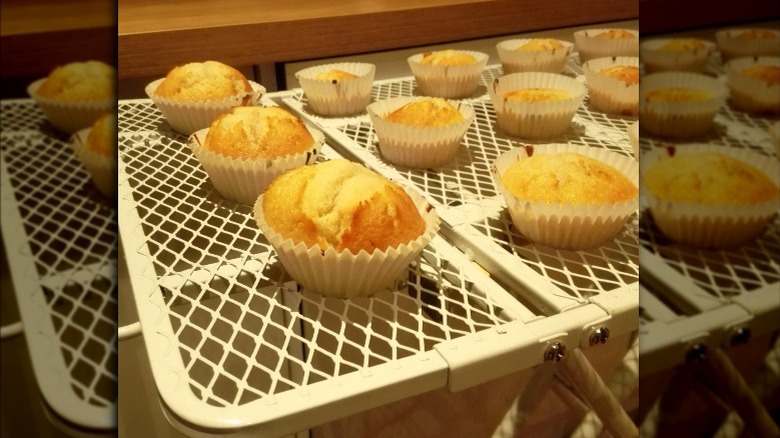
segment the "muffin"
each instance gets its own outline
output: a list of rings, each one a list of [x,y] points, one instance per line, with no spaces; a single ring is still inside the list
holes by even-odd
[[[257,224],[276,251],[281,262],[292,278],[307,290],[327,296],[348,298],[373,294],[394,285],[403,275],[409,264],[429,242],[437,231],[439,222],[431,207],[418,195],[407,192],[397,185],[358,164],[343,160],[331,160],[311,166],[298,167],[283,174],[274,180],[255,204],[254,209]]]
[[[776,213],[780,199],[778,168],[777,160],[748,150],[703,144],[691,144],[656,149],[644,155],[642,161],[642,189],[646,203],[655,223],[663,234],[678,242],[699,248],[714,249],[735,247],[750,242],[762,233],[767,223]]]
[[[371,94],[376,65],[365,63],[338,63],[311,67],[297,72],[296,76],[303,90],[312,111],[322,116],[349,116],[361,113],[371,101]]]
[[[213,186],[224,198],[239,203],[251,205],[274,178],[288,169],[314,162],[324,141],[324,136],[320,131],[308,127],[296,116],[281,108],[275,107],[234,107],[230,112],[217,117],[208,129],[196,132],[188,141],[190,148],[208,175]]]
[[[583,64],[583,70],[585,75],[590,103],[598,110],[610,114],[618,114],[626,116],[634,116],[638,114],[639,85],[639,59],[634,57],[612,57],[592,59]]]
[[[667,71],[682,71],[700,73],[707,67],[711,55],[715,49],[715,44],[704,40],[692,38],[679,38],[665,39],[653,39],[645,41],[640,44],[640,55],[647,73]]]
[[[722,82],[701,74],[678,72],[651,73],[643,78],[640,90],[640,119],[643,124],[643,130],[658,136],[678,139],[693,138],[705,135],[711,128],[715,116],[722,106],[728,94],[728,90]]]
[[[418,92],[425,96],[448,98],[462,98],[471,96],[475,93],[483,70],[488,60],[488,55],[480,52],[446,49],[448,50],[421,53],[409,57],[407,61],[416,80]]]
[[[780,57],[746,57],[731,60],[726,65],[725,69],[730,90],[731,100],[735,107],[743,111],[767,115],[775,115],[780,114]]]
[[[616,56],[626,56],[635,57],[639,55],[639,48],[638,31],[627,29],[589,29],[574,32],[575,43],[582,63],[591,59]]]
[[[85,62],[76,62],[56,67],[46,78],[38,80],[29,85],[27,91],[52,125],[58,130],[70,134],[90,126],[103,114],[112,110],[116,101],[115,85],[116,81],[116,72],[115,68],[99,61],[87,61]]]
[[[548,139],[560,136],[568,129],[575,113],[580,106],[586,94],[585,86],[573,79],[563,75],[543,72],[526,72],[506,75],[496,79],[489,89],[490,98],[495,110],[499,127],[509,135],[531,139]]]
[[[558,73],[562,72],[574,46],[571,42],[548,38],[532,38],[530,39],[514,39],[499,42],[496,47],[504,74],[520,72],[535,71]]]
[[[91,127],[80,131],[73,135],[71,142],[74,152],[90,175],[93,182],[100,192],[112,199],[116,197],[116,169],[117,135],[117,119],[115,113],[107,113],[98,117]]]
[[[459,149],[461,140],[475,116],[473,107],[460,102],[451,102],[441,98],[421,97],[399,97],[372,103],[367,109],[378,139],[379,149],[383,157],[392,164],[412,168],[424,168],[439,167],[453,160]]]
[[[189,135],[198,130],[207,128],[216,117],[229,111],[236,106],[256,105],[265,90],[262,86],[247,80],[242,73],[232,67],[216,61],[190,63],[175,67],[162,79],[156,80],[147,85],[145,92],[163,114],[172,128],[182,134]]]
[[[780,31],[771,29],[730,29],[717,32],[716,37],[717,45],[725,62],[736,58],[748,56],[776,56],[780,55]]]
[[[509,151],[498,158],[492,170],[495,183],[506,201],[513,224],[519,232],[533,242],[560,249],[580,250],[598,247],[613,239],[637,208],[638,163],[629,157],[603,149],[564,144],[551,144],[530,146]]]

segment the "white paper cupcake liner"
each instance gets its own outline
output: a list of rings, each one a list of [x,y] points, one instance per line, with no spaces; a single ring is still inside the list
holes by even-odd
[[[254,206],[255,218],[260,229],[276,251],[280,261],[290,276],[307,291],[331,297],[350,298],[371,295],[394,286],[396,281],[403,278],[408,266],[431,240],[438,231],[440,221],[432,207],[422,197],[411,191],[405,190],[417,207],[426,225],[422,234],[415,240],[384,251],[376,250],[370,254],[363,250],[356,255],[347,250],[338,252],[332,247],[324,250],[319,244],[308,247],[302,242],[297,243],[283,237],[271,228],[265,221],[262,205],[264,195],[259,197]]]
[[[298,71],[295,75],[301,86],[312,110],[319,115],[328,116],[347,116],[361,113],[370,102],[375,70],[375,64],[347,62],[349,63],[338,63],[315,66]],[[344,71],[357,76],[356,78],[340,81],[335,84],[329,81],[313,79],[317,75],[334,69]]]
[[[372,103],[367,109],[378,139],[380,152],[387,161],[396,165],[412,168],[428,168],[441,166],[452,160],[456,155],[463,137],[475,117],[475,112],[470,105],[455,101],[449,101],[462,114],[464,121],[455,124],[444,126],[413,126],[385,120],[387,114],[405,105],[425,98],[417,97],[398,97]]]
[[[244,159],[228,157],[208,150],[204,146],[208,128],[195,132],[188,140],[188,144],[192,151],[209,177],[214,188],[226,199],[246,205],[252,205],[269,184],[278,176],[288,170],[296,167],[313,163],[316,159],[325,140],[323,132],[313,128],[307,127],[314,139],[314,145],[305,152],[291,154],[273,158]]]
[[[708,65],[711,54],[715,51],[716,47],[714,43],[703,40],[699,40],[703,45],[703,47],[695,50],[685,51],[665,51],[659,49],[672,41],[672,39],[664,38],[662,39],[653,39],[645,41],[640,44],[640,57],[644,65],[646,73],[651,73],[669,71],[681,71],[697,73],[703,72]]]
[[[550,139],[562,135],[569,127],[574,115],[581,104],[587,92],[583,84],[567,76],[552,73],[540,72],[525,72],[506,75],[495,80],[488,90],[497,118],[498,124],[507,134],[518,137],[530,139]],[[506,100],[503,96],[508,92],[529,88],[546,88],[563,90],[573,94],[571,98],[559,101],[545,102],[519,102]]]
[[[581,62],[585,62],[591,59],[604,57],[619,56],[639,56],[639,35],[636,30],[628,29],[619,29],[598,28],[578,31],[574,33],[575,44],[579,54]],[[625,39],[609,39],[595,38],[595,36],[610,30],[623,30],[634,34],[637,38]]]
[[[582,68],[585,75],[590,103],[598,110],[610,114],[618,114],[626,116],[634,116],[638,114],[639,84],[630,85],[620,80],[599,74],[601,70],[615,66],[628,66],[639,67],[639,59],[635,57],[608,57],[593,59],[584,63]]]
[[[58,130],[69,134],[73,134],[82,129],[91,127],[97,118],[103,114],[114,110],[116,103],[114,98],[96,100],[80,101],[65,101],[47,98],[38,95],[37,91],[46,79],[44,78],[36,81],[30,84],[27,89],[28,94],[36,103],[41,110],[45,115],[50,124]]]
[[[526,148],[521,147],[507,152],[498,157],[491,171],[496,185],[504,197],[514,225],[520,233],[533,242],[560,249],[583,250],[598,247],[612,240],[620,231],[629,217],[637,211],[638,202],[636,198],[625,202],[603,205],[564,205],[522,200],[513,195],[503,186],[501,179],[506,170],[514,163],[529,156]],[[638,188],[639,174],[637,161],[629,157],[599,148],[566,144],[531,145],[533,155],[563,152],[574,152],[603,162],[627,176],[634,185]]]
[[[767,130],[768,132],[774,148],[776,156],[780,158],[780,122],[773,122]]]
[[[164,78],[153,81],[145,87],[145,92],[163,114],[166,120],[173,129],[182,134],[189,135],[201,129],[208,128],[213,120],[218,116],[229,111],[236,106],[253,106],[258,104],[261,96],[267,91],[262,85],[249,81],[253,91],[249,93],[242,93],[227,99],[200,102],[182,101],[160,97],[154,93]]]
[[[750,56],[759,56],[763,55],[776,56],[780,55],[780,31],[769,29],[762,29],[776,34],[778,38],[767,39],[759,38],[740,38],[736,36],[752,29],[728,29],[716,32],[716,42],[724,61],[728,61],[735,58]]]
[[[638,159],[639,157],[639,123],[638,121],[629,125],[627,129],[627,133],[629,138],[629,140],[632,146],[635,158]]]
[[[110,199],[116,198],[117,183],[116,176],[116,156],[106,156],[86,147],[87,141],[91,128],[87,128],[74,133],[70,142],[75,154],[90,175],[93,182],[100,192]]]
[[[538,51],[516,51],[517,48],[531,41],[533,39],[514,39],[499,42],[496,46],[497,52],[502,65],[503,74],[534,71],[556,73],[561,73],[564,69],[569,56],[573,52],[574,44],[566,41],[556,40],[565,47],[555,49]]]
[[[744,111],[754,113],[776,114],[780,113],[780,84],[770,85],[758,79],[742,74],[743,70],[757,66],[773,66],[780,67],[780,57],[762,56],[764,57],[746,57],[734,59],[728,62],[725,67],[731,94],[731,101],[738,108]]]
[[[665,72],[646,75],[640,80],[640,119],[643,125],[643,130],[661,137],[682,139],[702,136],[710,130],[715,116],[724,103],[728,94],[727,87],[722,82],[701,74],[681,72]],[[647,94],[657,90],[667,88],[677,88],[705,90],[713,96],[709,99],[690,102],[675,102],[653,101],[646,99]]]
[[[479,84],[480,78],[489,58],[487,54],[474,51],[458,50],[474,57],[478,62],[467,65],[449,66],[422,64],[420,61],[425,57],[423,53],[412,55],[407,60],[416,81],[419,94],[427,96],[447,98],[452,99],[468,97],[474,94]]]
[[[654,195],[648,189],[642,188],[642,207],[649,209],[656,225],[663,234],[675,241],[698,248],[713,249],[737,247],[753,240],[761,234],[780,206],[780,198],[753,205],[706,205],[664,200]],[[665,147],[656,149],[643,154],[640,167],[643,175],[655,164],[673,154],[685,154],[705,152],[716,152],[737,159],[758,169],[770,178],[776,186],[780,187],[779,162],[775,159],[747,150],[707,144],[680,144],[673,147]]]

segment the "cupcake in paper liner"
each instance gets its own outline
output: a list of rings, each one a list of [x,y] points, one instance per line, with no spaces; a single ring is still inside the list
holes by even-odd
[[[481,76],[489,58],[487,54],[475,51],[457,50],[447,50],[428,52],[413,55],[406,59],[415,78],[419,94],[427,96],[453,99],[469,97],[473,95],[478,87]]]
[[[504,74],[534,71],[556,73],[561,73],[565,67],[569,57],[573,50],[575,44],[565,41],[547,38],[532,38],[528,39],[514,39],[499,42],[496,47]]]
[[[93,182],[100,192],[113,200],[116,196],[117,185],[116,180],[116,154],[117,150],[116,115],[112,113],[106,113],[97,119],[91,128],[80,130],[71,137],[71,144],[75,154],[90,175]]]
[[[439,220],[432,207],[422,197],[395,184],[358,164],[343,160],[333,160],[296,169],[286,173],[273,182],[255,204],[254,211],[258,226],[275,250],[281,263],[293,279],[307,290],[326,296],[348,298],[371,295],[396,285],[405,275],[407,268],[438,231]]]
[[[463,136],[468,129],[475,116],[473,108],[465,103],[430,97],[398,97],[372,103],[367,109],[376,133],[381,154],[389,162],[396,165],[412,168],[430,168],[444,165],[452,160],[457,153]]]
[[[274,178],[292,168],[314,163],[324,142],[324,134],[318,130],[305,126],[302,121],[284,109],[273,107],[236,107],[229,113],[219,117],[210,128],[198,131],[189,138],[188,144],[208,176],[215,189],[226,199],[251,206]]]
[[[728,62],[725,67],[729,84],[731,101],[735,107],[743,111],[765,115],[775,115],[780,114],[780,57],[761,56],[763,57],[747,57],[734,59]]]
[[[709,63],[710,57],[716,48],[715,44],[704,40],[692,38],[659,38],[645,41],[640,44],[640,57],[647,73],[670,71],[681,71],[699,73],[703,72]]]
[[[763,55],[774,56],[780,55],[780,31],[772,29],[728,29],[716,32],[716,39],[718,48],[721,53],[724,62],[736,58],[748,56],[759,56]]]
[[[47,119],[57,130],[70,134],[89,127],[103,114],[114,110],[116,104],[115,87],[115,80],[116,72],[114,68],[98,61],[88,61],[71,63],[55,68],[48,77],[35,81],[28,86],[27,92],[45,115]]]
[[[361,113],[370,102],[375,69],[375,64],[350,62],[321,65],[308,68],[298,71],[295,75],[301,86],[311,108],[315,113],[325,116],[349,116]]]
[[[639,159],[639,123],[638,121],[628,125],[627,132],[630,143],[631,143],[635,158]]]
[[[682,144],[655,149],[644,154],[641,161],[642,177],[643,206],[649,210],[658,229],[665,235],[675,241],[698,248],[709,249],[733,248],[750,242],[761,234],[780,206],[780,178],[777,160],[749,150],[705,144]]]
[[[560,249],[583,250],[598,247],[614,239],[629,218],[638,210],[638,162],[630,157],[599,148],[566,144],[547,144],[521,147],[507,152],[499,156],[491,170],[496,185],[505,199],[513,224],[520,233],[533,242]]]
[[[591,59],[604,57],[619,56],[639,56],[639,48],[638,31],[629,29],[615,29],[597,28],[578,31],[574,33],[575,44],[579,54],[581,62],[585,62]]]
[[[617,114],[627,116],[634,116],[638,114],[639,87],[639,59],[635,57],[610,57],[593,59],[583,64],[583,70],[585,75],[590,103],[598,110],[610,114]]]
[[[723,105],[728,94],[726,85],[715,79],[701,74],[681,72],[665,72],[646,75],[641,79],[640,90],[640,118],[642,122],[643,130],[657,136],[680,139],[695,138],[706,134],[711,128],[715,116]]]
[[[510,135],[530,139],[550,139],[562,135],[569,127],[574,115],[581,104],[586,94],[586,89],[583,84],[567,76],[543,72],[525,72],[506,75],[496,79],[488,90],[496,115],[499,127]]]
[[[216,61],[207,61],[202,63],[192,63],[176,67],[170,71],[166,77],[152,82],[146,86],[145,92],[163,114],[170,126],[179,133],[187,135],[208,127],[217,116],[229,112],[233,107],[257,105],[262,95],[267,90],[259,84],[249,81],[236,69]]]

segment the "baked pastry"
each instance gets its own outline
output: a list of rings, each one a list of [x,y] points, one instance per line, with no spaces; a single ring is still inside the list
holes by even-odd
[[[667,71],[683,71],[700,73],[704,70],[709,62],[710,56],[715,50],[715,44],[704,40],[692,38],[679,38],[665,39],[653,39],[642,42],[640,46],[641,58],[647,73]]]
[[[639,86],[639,59],[634,57],[611,57],[593,59],[583,64],[583,68],[589,93],[589,101],[597,110],[612,114],[618,114],[628,116],[634,116],[638,114]]]
[[[636,39],[637,35],[633,32],[623,29],[610,29],[594,34],[592,38],[603,39]]]
[[[426,96],[446,98],[461,98],[471,96],[476,90],[483,70],[488,60],[488,55],[480,52],[448,49],[439,51],[420,53],[409,57],[407,61],[416,80],[418,92]]]
[[[581,62],[585,62],[592,59],[605,57],[620,56],[626,56],[635,57],[639,55],[639,47],[638,32],[630,29],[588,29],[575,32],[574,35],[576,46],[579,52]]]
[[[296,76],[302,88],[309,107],[314,113],[324,116],[348,116],[360,114],[371,101],[371,95],[376,65],[367,63],[336,63],[310,67],[296,72]]]
[[[780,31],[772,29],[727,29],[716,33],[717,46],[722,55],[724,62],[736,58],[750,56],[780,56]]]
[[[216,117],[229,111],[232,107],[256,105],[265,89],[258,84],[248,81],[242,73],[232,67],[216,61],[190,63],[175,67],[164,78],[156,80],[147,85],[145,92],[163,114],[173,129],[183,134],[188,135],[198,130],[206,128]]]
[[[489,89],[490,98],[495,110],[499,127],[509,135],[531,139],[548,139],[560,136],[567,130],[575,113],[581,104],[586,94],[585,86],[570,77],[558,74],[542,72],[525,72],[506,75],[496,79]]]
[[[71,134],[77,131],[91,126],[100,115],[112,110],[116,100],[115,84],[116,80],[116,68],[99,61],[88,61],[84,62],[75,62],[56,67],[47,77],[33,82],[28,88],[28,94],[34,99],[49,121],[56,129]]]
[[[508,152],[498,158],[494,167],[494,179],[505,199],[514,225],[525,237],[534,242],[562,249],[580,250],[599,246],[614,238],[628,218],[636,211],[638,195],[638,163],[631,158],[606,150],[566,144],[531,145]]]
[[[429,205],[415,194],[408,193],[397,185],[358,164],[343,160],[331,160],[316,165],[295,168],[276,178],[254,205],[257,224],[276,250],[282,263],[292,277],[307,290],[329,296],[350,297],[369,295],[391,286],[402,275],[409,263],[430,240],[438,229],[438,220]]]
[[[300,119],[286,110],[278,107],[234,107],[230,112],[217,117],[208,129],[196,132],[189,140],[190,147],[209,177],[216,190],[225,198],[238,203],[252,204],[269,183],[278,175],[291,168],[312,163],[315,159],[324,141],[324,135],[318,130],[306,127]]]
[[[731,101],[736,108],[748,112],[769,115],[775,115],[780,114],[780,57],[762,56],[764,57],[749,57],[734,59],[727,63],[725,68],[731,93]]]
[[[474,117],[473,107],[460,102],[451,102],[441,98],[421,97],[399,97],[372,103],[367,109],[377,136],[379,149],[383,157],[389,162],[396,165],[413,168],[430,168],[444,165],[453,160],[459,150],[462,137],[468,129]]]
[[[116,197],[116,171],[117,135],[116,127],[117,123],[116,113],[105,113],[97,119],[91,127],[78,132],[72,137],[71,144],[77,157],[90,175],[93,182],[100,192],[112,199]]]
[[[726,248],[742,245],[756,238],[776,211],[780,194],[778,187],[777,161],[757,153],[720,146],[691,144],[654,150],[644,156],[642,162],[642,185],[654,222],[665,235],[676,241],[701,248]]]
[[[499,42],[496,47],[504,74],[532,71],[559,73],[563,70],[574,46],[571,42],[548,38],[532,38],[530,39],[514,39]]]

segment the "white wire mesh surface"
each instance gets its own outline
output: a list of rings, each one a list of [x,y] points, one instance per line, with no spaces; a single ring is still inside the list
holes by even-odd
[[[2,179],[2,230],[17,299],[37,381],[46,400],[60,416],[80,426],[99,428],[115,428],[117,372],[116,327],[116,291],[115,271],[117,254],[116,212],[113,205],[98,192],[72,150],[67,137],[52,130],[32,100],[11,100],[2,102]]]

